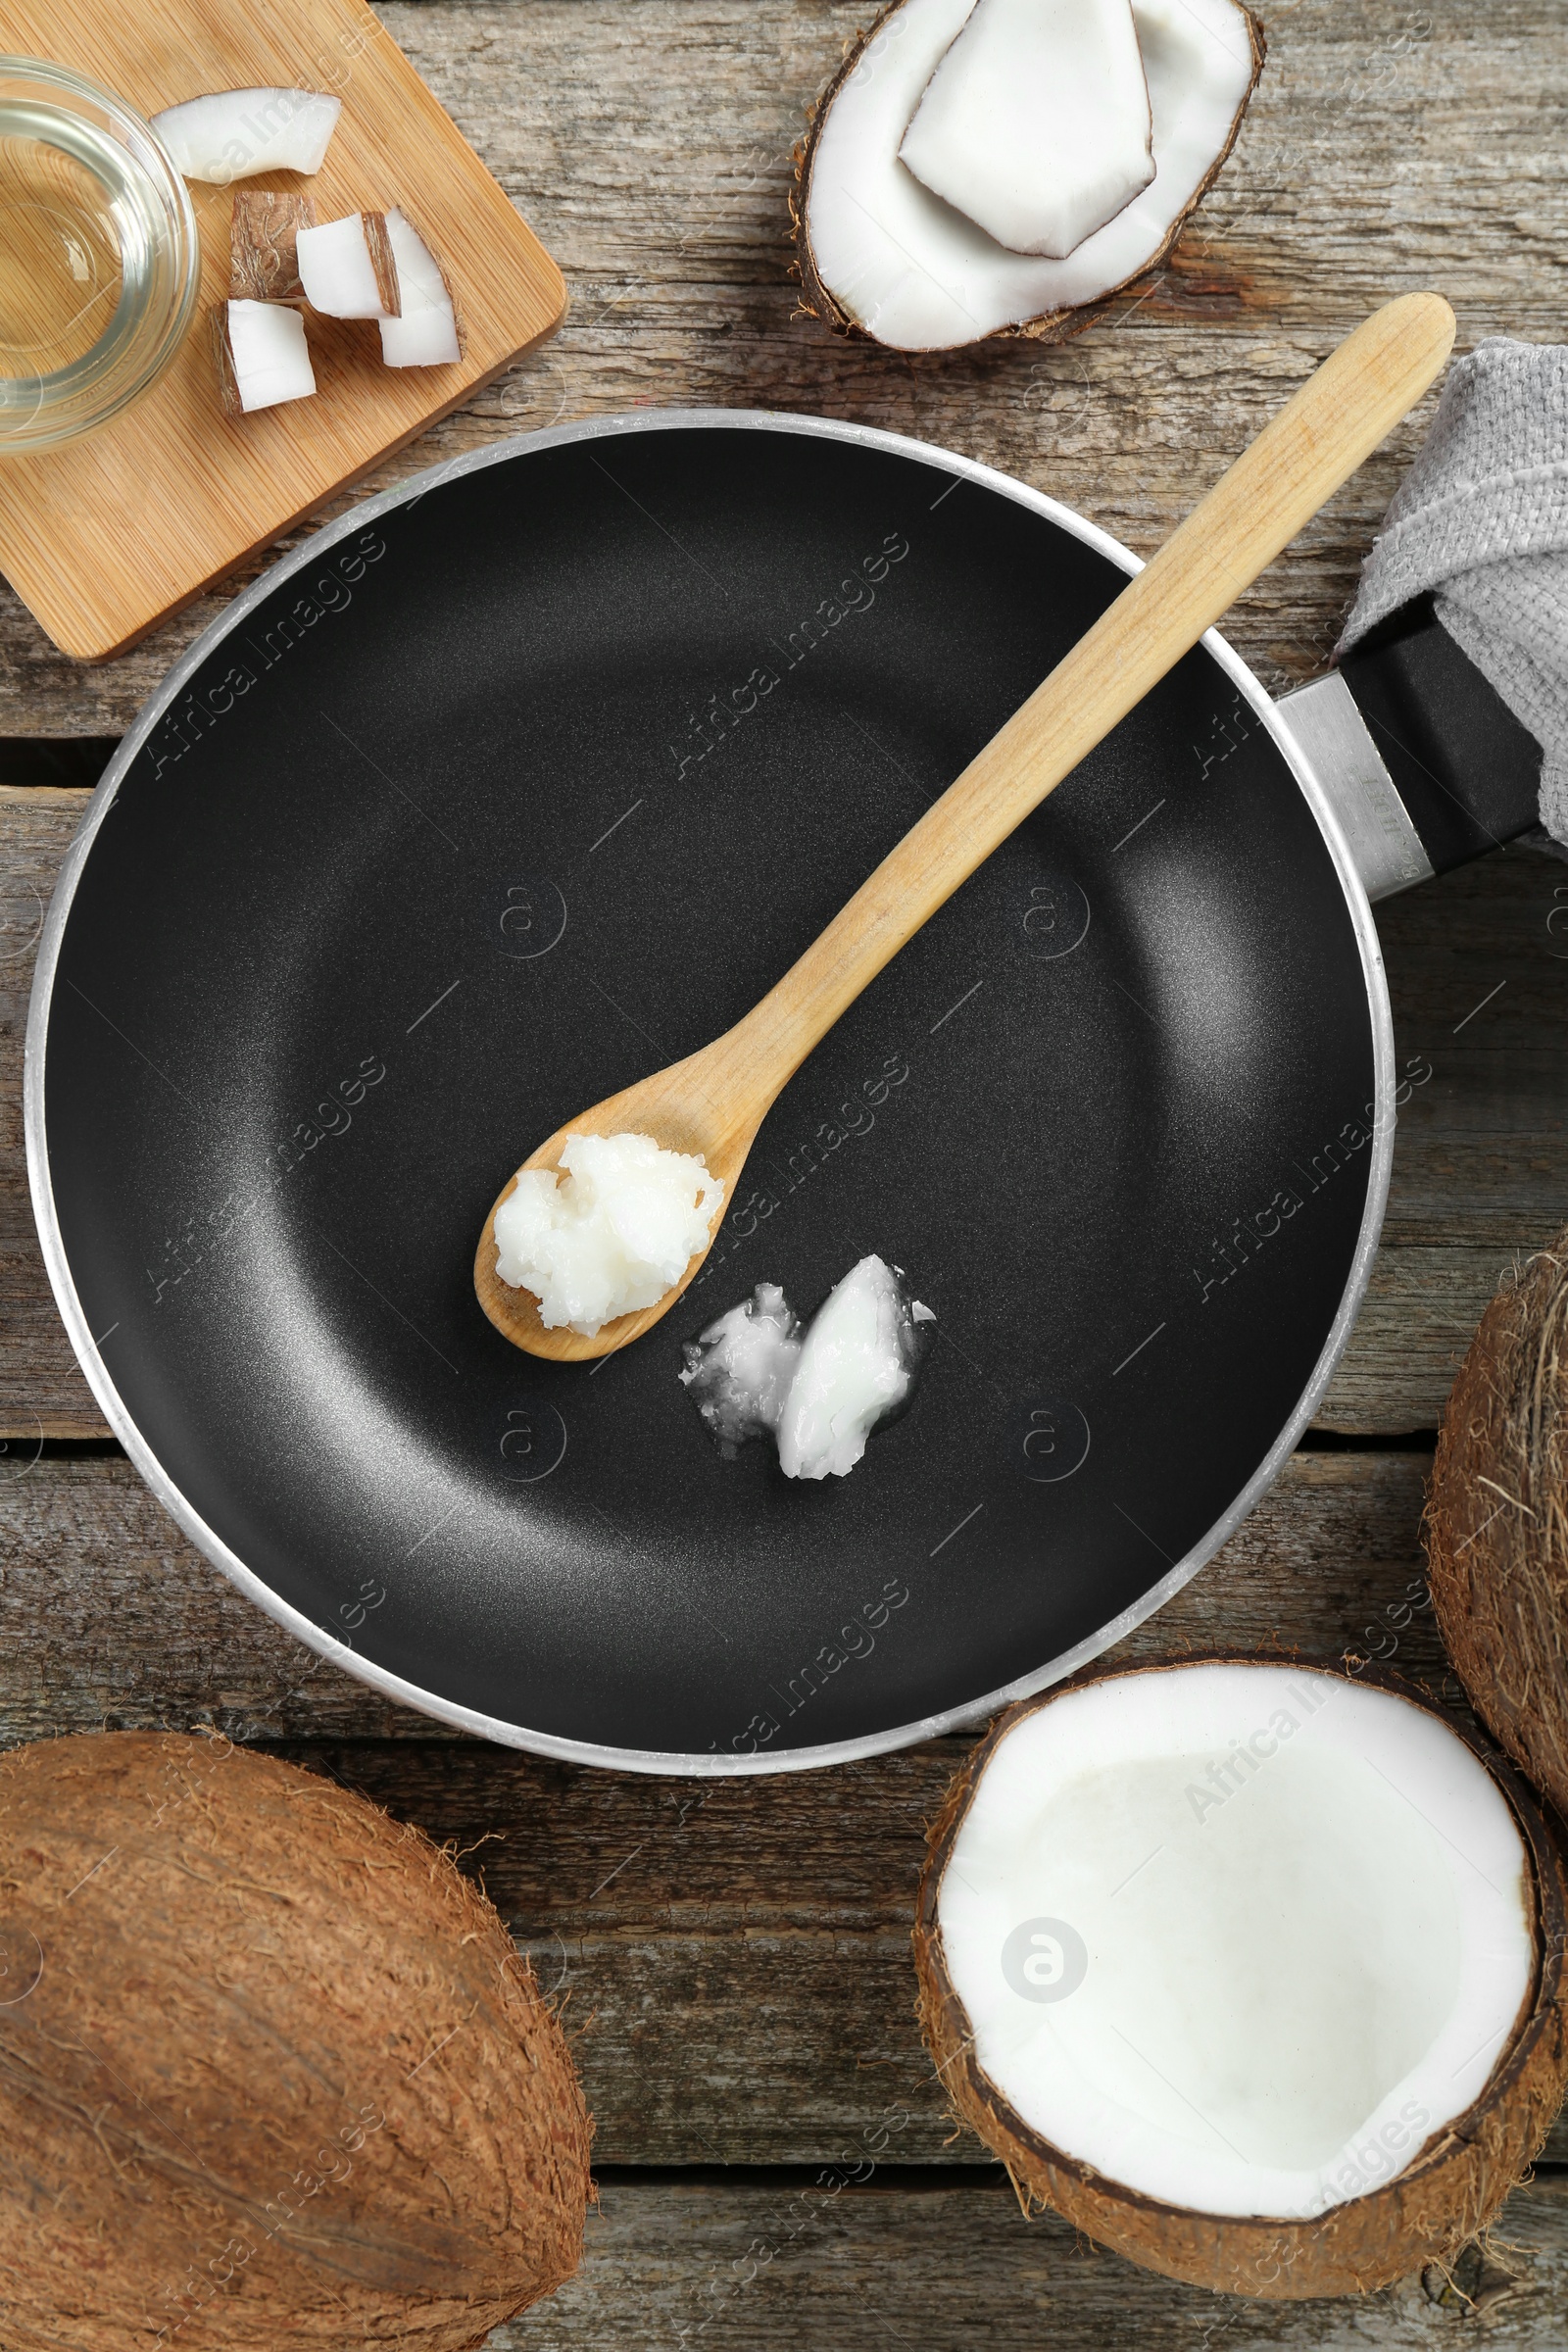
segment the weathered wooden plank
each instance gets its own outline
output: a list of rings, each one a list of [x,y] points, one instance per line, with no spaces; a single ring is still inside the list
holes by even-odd
[[[40,1459],[17,1447],[0,1478],[0,1743],[82,1728],[217,1725],[234,1739],[338,1740],[444,1738],[437,1728],[308,1654],[192,1549],[121,1455]],[[1418,1532],[1426,1455],[1338,1451],[1296,1455],[1273,1490],[1206,1570],[1126,1644],[1129,1655],[1232,1641],[1246,1648],[1277,1642],[1317,1654],[1374,1650],[1433,1679],[1444,1665],[1426,1613],[1396,1627],[1392,1616],[1420,1571]],[[653,1782],[592,1776],[583,1785],[596,1806],[609,1787],[625,1789],[602,1845],[589,1844],[571,1864],[579,1893],[596,1885],[658,1817]],[[529,1761],[514,1767],[546,1788],[552,1767]],[[577,1815],[551,1802],[559,1838]],[[442,1830],[465,1840],[493,1822]],[[489,1749],[463,1741],[463,1753],[495,1761]]]
[[[966,1743],[951,1740],[830,1773],[704,1785],[585,1771],[446,1736],[303,1652],[190,1551],[121,1459],[40,1460],[27,1476],[0,1483],[0,1740],[109,1727],[214,1725],[332,1773],[468,1856],[548,1987],[568,2000],[605,2163],[811,2162],[827,2160],[873,2097],[903,2102],[905,2161],[962,2162],[974,2143],[956,2142],[915,2031],[907,1933],[925,1827]],[[1339,1451],[1301,1455],[1213,1565],[1124,1647],[1129,1657],[1221,1642],[1381,1657],[1443,1689],[1446,1670],[1423,1597],[1417,1538],[1426,1456]]]
[[[1025,2222],[1005,2179],[923,2187],[903,2176],[839,2186],[850,2166],[810,2181],[611,2180],[589,2225],[583,2268],[557,2295],[489,2338],[490,2352],[616,2352],[627,2346],[703,2346],[703,2352],[798,2352],[801,2345],[842,2352],[951,2352],[976,2344],[990,2351],[1140,2352],[1439,2352],[1481,2337],[1495,2352],[1555,2352],[1568,2337],[1568,2180],[1547,2179],[1510,2199],[1495,2233],[1510,2244],[1519,2283],[1476,2321],[1457,2298],[1446,2309],[1418,2277],[1353,2302],[1259,2303],[1180,2286],[1085,2244],[1052,2215]],[[864,2130],[886,2130],[874,2090],[864,2102]],[[1473,2260],[1460,2259],[1459,2277],[1477,2284]]]
[[[1568,866],[1516,848],[1383,906],[1379,913],[1395,1009],[1399,1065],[1410,1083],[1399,1125],[1388,1224],[1360,1323],[1319,1416],[1322,1427],[1387,1435],[1435,1426],[1455,1366],[1505,1265],[1550,1239],[1568,1205]],[[0,1435],[24,1447],[39,1438],[104,1435],[104,1424],[72,1356],[47,1289],[27,1199],[21,1123],[21,1057],[33,948],[53,880],[86,795],[0,786]]]
[[[42,1438],[108,1435],[102,1416],[77,1367],[50,1293],[34,1227],[26,1173],[22,1094],[24,1045],[34,956],[58,870],[89,795],[81,790],[0,785],[0,1425],[1,1464],[24,1462]]]
[[[1459,304],[1464,344],[1492,330],[1559,338],[1568,192],[1559,165],[1568,49],[1548,0],[1433,1],[1421,16],[1400,0],[1264,0],[1272,61],[1236,156],[1169,276],[1077,345],[907,362],[835,341],[791,314],[783,194],[801,108],[872,0],[391,0],[385,21],[567,270],[575,308],[560,338],[368,485],[517,431],[646,401],[737,403],[853,416],[947,443],[1051,489],[1147,552],[1335,337],[1388,291],[1437,282]],[[473,1855],[549,1983],[569,1993],[605,2162],[829,2161],[888,2129],[885,2158],[931,2162],[945,2131],[913,2032],[905,1928],[922,1822],[962,1743],[950,1741],[843,1774],[701,1788],[562,1770],[447,1739],[303,1654],[191,1553],[121,1461],[29,1461],[33,1434],[99,1427],[43,1292],[19,1177],[16,1070],[33,879],[52,875],[75,810],[35,802],[55,827],[33,863],[1,838],[0,1063],[0,1407],[11,1398],[25,1442],[0,1459],[0,1740],[109,1722],[217,1721],[331,1765],[443,1837],[506,1836]],[[509,2352],[699,2340],[748,2347],[877,2344],[1116,2347],[1435,2347],[1467,2323],[1409,2282],[1362,2306],[1258,2306],[1195,2295],[1083,2248],[1052,2221],[1023,2225],[1004,2187],[872,2184],[802,2205],[792,2183],[611,2180],[580,2279],[495,2342]],[[1388,1237],[1361,1326],[1327,1405],[1330,1425],[1364,1431],[1428,1426],[1501,1262],[1554,1229],[1563,1200],[1560,955],[1568,938],[1545,932],[1563,870],[1517,858],[1382,911],[1402,1050],[1433,1061],[1405,1111]],[[1246,1530],[1138,1643],[1214,1639],[1387,1650],[1421,1674],[1442,1671],[1426,1615],[1402,1616],[1417,1562],[1420,1456],[1302,1456]],[[1406,427],[1243,602],[1230,634],[1272,683],[1318,669],[1420,420]],[[10,594],[0,590],[0,736],[114,735],[221,599],[214,597],[120,662],[85,671],[56,656]],[[1558,2179],[1513,2200],[1502,2233],[1526,2250],[1528,2282],[1486,2323],[1493,2343],[1529,2352],[1568,2340],[1568,2211]]]
[[[1147,552],[1316,358],[1376,300],[1418,283],[1439,283],[1458,305],[1464,343],[1500,330],[1548,340],[1562,331],[1558,265],[1568,224],[1568,191],[1558,166],[1568,60],[1550,0],[1494,0],[1483,26],[1464,2],[1272,0],[1269,65],[1234,156],[1168,274],[1078,343],[1049,354],[1018,344],[913,360],[835,341],[817,323],[794,318],[785,191],[803,112],[871,4],[864,0],[386,0],[384,22],[566,271],[575,306],[559,339],[370,479],[368,488],[504,434],[650,400],[764,406],[853,416],[954,445],[1053,490]],[[1359,559],[1420,427],[1406,426],[1242,604],[1235,640],[1270,676],[1309,676],[1336,633]],[[222,604],[213,596],[119,662],[84,670],[56,655],[8,592],[0,600],[0,733],[118,732],[172,659]]]
[[[1319,1415],[1320,1425],[1346,1431],[1411,1429],[1435,1423],[1459,1361],[1505,1266],[1548,1242],[1568,1215],[1568,864],[1516,847],[1379,906],[1378,919],[1395,1017],[1397,1068],[1412,1083],[1399,1112],[1395,1170],[1383,1241],[1358,1324]]]

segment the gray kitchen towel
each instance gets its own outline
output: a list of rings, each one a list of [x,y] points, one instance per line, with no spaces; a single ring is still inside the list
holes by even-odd
[[[1382,530],[1364,564],[1359,591],[1337,653],[1342,654],[1406,601],[1435,590],[1437,616],[1544,750],[1540,802],[1542,822],[1559,844],[1568,844],[1568,346],[1539,346],[1493,337],[1450,367],[1431,428],[1387,513]]]

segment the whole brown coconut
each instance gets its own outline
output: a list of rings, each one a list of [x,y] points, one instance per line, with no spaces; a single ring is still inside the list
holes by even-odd
[[[64,1738],[0,1757],[0,2343],[7,2352],[146,2352],[177,2341],[243,2352],[379,2343],[455,2352],[559,2284],[580,2261],[591,2128],[564,2039],[492,1907],[427,1838],[337,1786],[218,1739],[117,1734]]]
[[[1445,1644],[1472,1702],[1492,1733],[1561,1813],[1568,1814],[1568,1229],[1502,1286],[1484,1316],[1450,1393],[1440,1433],[1427,1516],[1431,1590]]]
[[[919,2012],[926,2042],[956,2117],[973,2130],[1006,2167],[1024,2211],[1054,2208],[1088,2237],[1163,2276],[1216,2292],[1291,2300],[1372,2292],[1432,2262],[1446,2263],[1490,2223],[1545,2139],[1568,2085],[1568,1984],[1564,1971],[1568,1881],[1559,1852],[1527,1788],[1495,1753],[1400,1678],[1370,1668],[1355,1673],[1335,1661],[1293,1661],[1388,1690],[1440,1717],[1486,1764],[1516,1815],[1535,1880],[1538,1971],[1532,1993],[1480,2101],[1432,2137],[1400,2175],[1377,2188],[1305,2220],[1232,2218],[1175,2207],[1126,2187],[1050,2143],[1013,2110],[973,2055],[973,2027],[947,1971],[938,1913],[941,1880],[966,1807],[994,1750],[1021,1719],[1061,1694],[1113,1674],[1207,1662],[1187,1656],[1135,1669],[1097,1668],[1000,1715],[955,1779],[929,1834],[913,1931]],[[1215,1663],[1257,1663],[1231,1653],[1216,1653]]]

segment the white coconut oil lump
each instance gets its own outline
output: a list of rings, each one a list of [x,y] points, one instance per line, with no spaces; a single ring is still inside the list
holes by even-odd
[[[861,1459],[871,1430],[906,1400],[912,1383],[916,1353],[914,1313],[894,1271],[875,1254],[862,1258],[835,1287],[808,1329],[778,1427],[779,1461],[786,1477],[814,1479],[845,1475]]]
[[[802,1353],[801,1325],[778,1285],[760,1283],[752,1298],[724,1313],[685,1349],[687,1363],[679,1376],[725,1453],[732,1456],[740,1442],[777,1432]]]
[[[1004,248],[1062,259],[1129,203],[1154,177],[1150,98],[1130,0],[980,0],[935,71],[900,147],[901,159],[923,185],[958,209]]]
[[[1250,24],[1236,0],[1132,0],[1151,106],[1154,176],[1135,197],[1062,260],[1011,252],[917,180],[899,151],[937,67],[965,25],[974,0],[906,0],[841,83],[821,119],[806,191],[805,231],[816,276],[846,317],[887,345],[907,350],[964,345],[1003,328],[1100,299],[1146,268],[1160,252],[1227,151],[1257,71]]]
[[[1329,1674],[1274,1665],[1208,1664],[1110,1677],[1026,1712],[993,1751],[958,1827],[937,1900],[943,1950],[985,2075],[1027,2127],[1108,2180],[1178,2207],[1223,2216],[1310,2217],[1383,2185],[1482,2093],[1533,1991],[1532,1879],[1519,1826],[1491,1774],[1445,1721],[1396,1694]]]
[[[874,1253],[860,1260],[836,1286],[805,1332],[778,1285],[760,1284],[752,1298],[729,1310],[687,1347],[681,1379],[726,1453],[753,1436],[776,1435],[781,1468],[788,1477],[816,1480],[845,1475],[860,1460],[873,1428],[907,1401],[920,1356],[919,1326],[934,1320],[930,1309],[909,1298],[895,1269]]]
[[[705,1248],[725,1188],[710,1175],[703,1157],[665,1151],[647,1135],[625,1133],[612,1136],[568,1135],[560,1156],[561,1180],[552,1170],[524,1170],[494,1217],[498,1274],[503,1282],[534,1293],[545,1327],[566,1326],[588,1338],[621,1315],[657,1303],[679,1281],[692,1257]]]

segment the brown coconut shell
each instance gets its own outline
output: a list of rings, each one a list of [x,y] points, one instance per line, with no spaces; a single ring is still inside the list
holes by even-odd
[[[1426,1519],[1431,1590],[1444,1642],[1476,1711],[1504,1749],[1561,1812],[1568,1816],[1568,1234],[1567,1230],[1504,1283],[1484,1316],[1450,1393],[1440,1431]]]
[[[385,213],[380,211],[366,211],[362,216],[365,240],[382,308],[390,316],[401,316],[401,297],[396,264],[387,230]]]
[[[1054,2207],[1084,2235],[1159,2274],[1214,2292],[1292,2300],[1370,2292],[1432,2262],[1445,2263],[1492,2220],[1545,2139],[1568,2085],[1568,1986],[1564,1980],[1564,1937],[1568,1928],[1568,1877],[1554,1839],[1524,1783],[1492,1748],[1401,1679],[1371,1668],[1356,1672],[1336,1661],[1206,1652],[1133,1668],[1093,1670],[1004,1712],[957,1774],[930,1830],[912,1935],[924,2036],[956,2119],[970,2127],[1006,2167],[1025,2212]],[[947,1971],[937,1908],[942,1878],[972,1794],[995,1750],[1022,1719],[1068,1691],[1124,1672],[1150,1673],[1206,1663],[1298,1665],[1387,1690],[1445,1722],[1483,1761],[1514,1811],[1529,1857],[1534,1890],[1537,1970],[1530,1992],[1481,2099],[1431,2137],[1396,2179],[1310,2220],[1231,2218],[1178,2208],[1128,2188],[1055,2147],[1019,2117],[974,2057],[972,2025]]]
[[[810,186],[817,147],[830,106],[869,47],[907,0],[890,0],[867,28],[847,41],[841,65],[807,110],[808,132],[794,154],[795,172],[788,196],[796,254],[794,268],[803,288],[798,309],[853,340],[880,341],[847,312],[820,277],[809,234]],[[1104,315],[1116,297],[1158,270],[1168,259],[1187,224],[1230,156],[1267,58],[1266,36],[1262,22],[1243,0],[1235,1],[1248,25],[1252,54],[1252,74],[1222,148],[1159,246],[1137,270],[1090,302],[1049,312],[1025,321],[999,327],[974,341],[1026,338],[1047,343],[1065,340],[1081,332]]]
[[[143,2352],[179,2343],[246,2352],[393,2343],[421,2352],[458,2352],[562,2281],[581,2259],[591,2127],[563,2034],[491,1905],[427,1838],[336,1785],[220,1740],[113,1733],[45,1741],[0,1757],[0,2342],[7,2352]]]
[[[229,298],[271,302],[303,303],[304,296],[298,269],[297,242],[299,230],[316,225],[314,201],[308,196],[244,187],[235,190],[231,220]]]
[[[466,321],[450,272],[437,247],[432,241],[419,219],[406,205],[400,206],[404,219],[424,246],[440,276],[448,299],[452,306],[455,330],[462,355],[466,353],[467,339]]]
[[[233,422],[244,416],[229,335],[227,299],[215,305],[209,316],[209,332],[213,359],[218,382],[220,401],[223,415]]]

